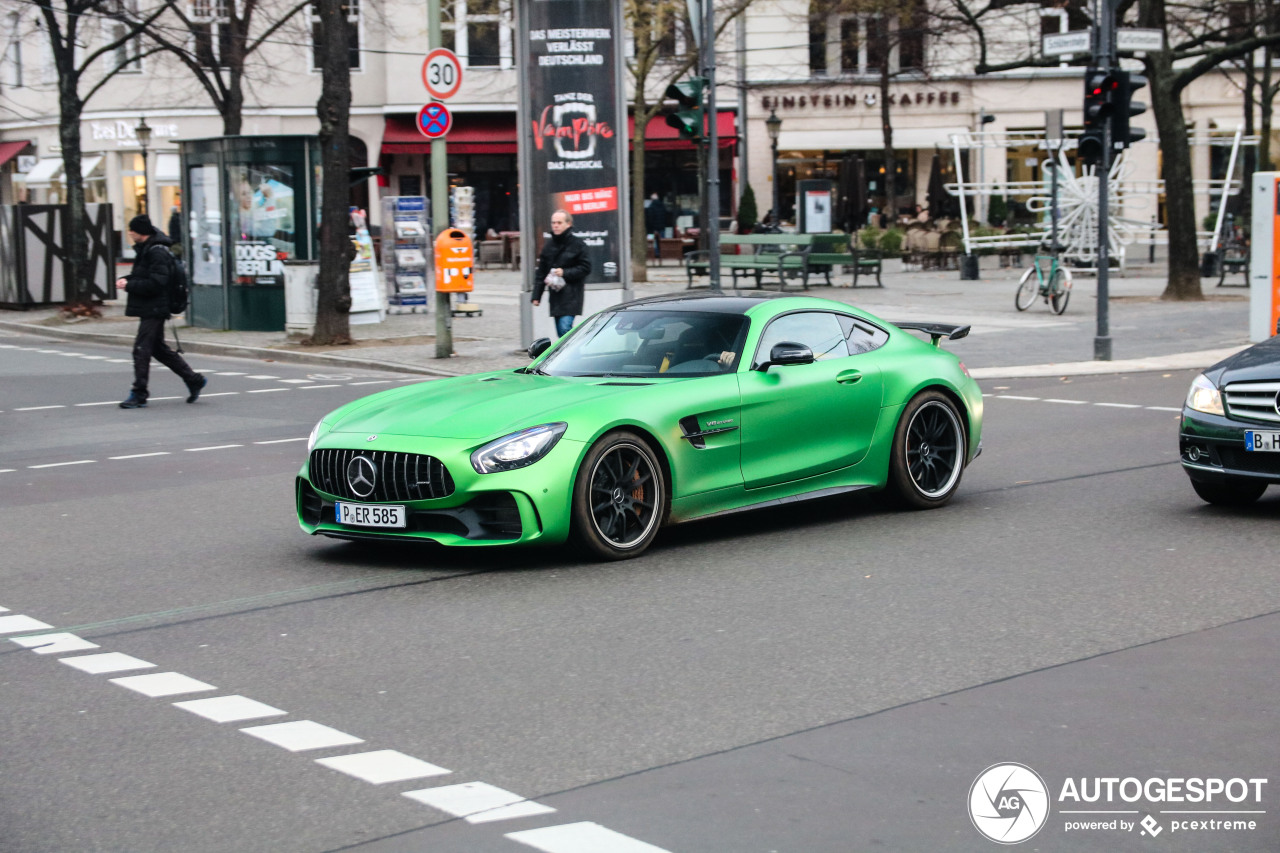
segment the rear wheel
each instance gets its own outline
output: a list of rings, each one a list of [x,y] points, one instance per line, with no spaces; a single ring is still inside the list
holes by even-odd
[[[1252,480],[1228,479],[1220,483],[1211,483],[1195,480],[1191,481],[1192,487],[1201,499],[1213,505],[1240,507],[1252,504],[1263,494],[1267,487],[1266,482],[1260,483]]]
[[[942,506],[952,498],[960,482],[966,455],[965,433],[960,414],[952,401],[939,391],[925,391],[913,398],[904,409],[895,432],[889,471],[889,487],[900,502],[909,507],[924,509]]]
[[[1024,272],[1015,295],[1015,305],[1018,311],[1024,311],[1032,304],[1037,294],[1039,279],[1036,266],[1032,266]]]
[[[631,432],[619,431],[605,436],[587,452],[575,483],[572,512],[572,528],[577,542],[591,555],[610,560],[626,559],[641,555],[655,538],[665,513],[666,497],[662,468],[655,454],[643,439]]]
[[[1071,294],[1072,280],[1070,274],[1066,269],[1058,268],[1053,275],[1050,282],[1051,306],[1054,313],[1060,315],[1065,312]]]

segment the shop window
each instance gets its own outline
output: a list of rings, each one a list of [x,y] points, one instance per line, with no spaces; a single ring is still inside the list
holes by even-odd
[[[10,31],[14,36],[7,47],[5,59],[8,70],[7,83],[13,88],[23,88],[23,56],[22,51],[23,43],[20,37],[21,13],[14,10],[8,16]]]
[[[910,19],[844,11],[848,4],[835,5],[829,0],[815,0],[810,5],[809,30],[809,56],[811,74],[822,76],[876,74],[887,68],[890,74],[923,69],[925,62],[925,12],[919,9]]]
[[[348,21],[349,51],[349,68],[353,70],[362,69],[360,42],[361,19],[360,0],[344,0],[341,7]],[[321,25],[318,12],[318,6],[313,1],[311,8],[313,47],[312,54],[313,70],[318,70],[321,66]]]

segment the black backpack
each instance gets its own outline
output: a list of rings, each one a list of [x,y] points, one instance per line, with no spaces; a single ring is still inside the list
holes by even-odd
[[[171,254],[172,262],[167,297],[169,315],[178,315],[186,312],[189,300],[189,279],[185,265],[179,257]]]

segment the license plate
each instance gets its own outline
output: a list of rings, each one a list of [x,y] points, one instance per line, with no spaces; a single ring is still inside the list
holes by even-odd
[[[336,521],[341,524],[371,527],[396,528],[406,528],[405,506],[392,505],[373,505],[343,502],[336,502],[335,507]]]
[[[1280,432],[1272,431],[1261,431],[1245,430],[1245,447],[1246,451],[1280,452]]]

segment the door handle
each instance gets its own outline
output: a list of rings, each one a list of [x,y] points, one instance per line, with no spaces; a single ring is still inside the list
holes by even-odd
[[[861,372],[857,370],[847,370],[837,374],[836,379],[839,384],[848,385],[855,384],[861,380],[863,376]]]

